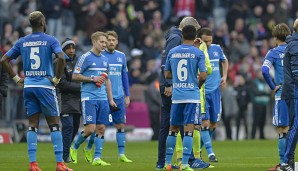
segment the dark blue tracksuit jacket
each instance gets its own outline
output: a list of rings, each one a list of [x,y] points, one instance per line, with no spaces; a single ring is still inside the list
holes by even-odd
[[[285,99],[287,103],[289,110],[289,118],[290,124],[289,122],[290,129],[287,135],[286,146],[285,158],[285,162],[291,164],[294,160],[294,154],[298,137],[298,33],[293,33],[293,34],[287,37],[286,41],[288,45],[286,49],[285,55],[283,60],[284,68],[284,83],[282,93],[282,99]]]
[[[164,73],[164,69],[168,54],[171,49],[177,46],[182,44],[182,35],[180,30],[176,27],[172,27],[167,33],[165,37],[166,41],[164,50],[161,58],[161,72],[159,82],[160,80],[160,92],[162,101],[161,112],[161,119],[159,135],[158,140],[159,141],[158,146],[158,158],[157,165],[159,165],[163,166],[165,162],[166,142],[167,137],[169,132],[170,122],[170,111],[172,102],[171,101],[171,97],[164,96],[165,86],[171,86],[173,80],[169,79],[165,79]]]
[[[160,81],[160,85],[163,86],[168,85],[166,84],[171,85],[172,83],[171,79],[165,79],[164,72],[164,70],[168,54],[171,49],[182,44],[182,34],[180,30],[176,27],[171,27],[169,31],[167,33],[165,37],[166,40],[165,47],[162,54],[161,59],[161,73],[159,81]]]

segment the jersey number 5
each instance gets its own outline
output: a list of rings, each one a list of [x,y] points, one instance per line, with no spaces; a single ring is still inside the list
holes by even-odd
[[[39,47],[32,47],[30,53],[30,59],[34,61],[31,61],[31,69],[38,69],[40,66],[40,57],[38,56],[39,52]]]
[[[186,67],[187,65],[187,61],[186,59],[182,59],[178,62],[177,69],[177,75],[179,80],[182,81],[186,81],[187,79],[188,72]]]

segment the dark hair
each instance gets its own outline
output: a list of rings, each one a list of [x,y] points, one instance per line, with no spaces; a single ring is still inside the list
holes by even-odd
[[[182,36],[184,40],[194,40],[196,37],[196,28],[194,26],[190,25],[187,25],[183,27],[182,30]]]
[[[42,20],[44,19],[44,15],[39,11],[35,11],[29,14],[29,19],[30,25],[34,28],[38,28],[42,26]]]
[[[213,34],[212,30],[206,27],[200,29],[198,34],[201,39],[202,35],[210,36],[214,35]]]
[[[279,40],[283,42],[285,42],[287,36],[291,34],[290,28],[285,24],[283,23],[279,24],[278,24],[275,26],[274,27],[272,31],[273,38],[274,37],[275,37]]]

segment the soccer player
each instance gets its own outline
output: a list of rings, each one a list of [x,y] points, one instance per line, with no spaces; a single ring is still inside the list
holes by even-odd
[[[188,171],[194,171],[188,164],[188,161],[192,151],[194,124],[200,124],[200,93],[199,89],[206,79],[206,69],[204,52],[193,46],[196,36],[196,28],[190,25],[182,27],[183,44],[170,50],[165,68],[165,78],[172,78],[173,87],[172,104],[170,118],[170,129],[166,143],[166,159],[164,169],[168,171],[172,170],[171,162],[173,153],[175,148],[177,134],[179,131],[180,126],[184,126],[183,153],[181,165],[179,170]],[[198,79],[198,69],[200,71],[199,82]]]
[[[201,140],[200,133],[201,125],[195,125],[195,128],[193,136],[193,149],[194,157],[200,159],[201,159]],[[198,39],[196,39],[200,41],[201,42],[197,42],[195,41],[194,45],[204,52],[205,57],[205,61],[207,70],[207,75],[209,75],[212,73],[212,69],[209,58],[207,47],[206,43]],[[182,153],[183,149],[182,145],[182,141],[180,131],[177,136],[176,147],[177,162],[175,163],[178,165],[180,165],[182,158]],[[200,94],[201,114],[204,115],[205,115],[206,111],[206,105],[205,100],[206,102],[205,96],[205,92],[204,83],[200,89]],[[206,165],[205,168],[211,168],[210,165]]]
[[[96,32],[91,35],[92,45],[92,49],[80,57],[77,62],[73,74],[73,80],[81,82],[81,91],[82,111],[83,117],[84,129],[73,144],[70,149],[70,157],[73,163],[77,163],[77,151],[79,147],[86,139],[89,136],[96,130],[96,134],[94,140],[95,147],[94,158],[92,165],[97,166],[107,166],[111,164],[101,160],[101,156],[103,147],[104,139],[105,125],[110,125],[109,116],[109,105],[113,107],[117,107],[112,97],[111,83],[109,78],[103,75],[109,71],[108,59],[100,53],[106,48],[107,35],[102,32]]]
[[[69,150],[72,142],[78,131],[80,124],[81,113],[80,90],[80,83],[72,81],[73,68],[76,63],[78,59],[75,53],[76,52],[75,43],[72,39],[66,38],[61,44],[62,49],[65,53],[66,63],[63,72],[61,76],[61,80],[57,86],[58,87],[58,91],[61,95],[60,104],[61,102],[61,113],[60,111],[62,127],[63,147],[63,158],[65,162],[70,162],[69,155]]]
[[[208,53],[210,61],[212,68],[212,72],[209,76],[208,74],[205,84],[206,108],[206,113],[202,119],[202,124],[201,135],[202,145],[205,145],[206,151],[207,149],[208,157],[210,162],[218,162],[213,151],[212,146],[211,137],[217,126],[217,122],[220,120],[221,114],[221,103],[220,90],[220,86],[224,86],[226,82],[228,67],[228,61],[221,48],[219,45],[212,44],[213,35],[212,31],[208,28],[203,28],[199,30],[199,36],[206,44],[208,49]],[[223,76],[220,75],[219,62],[221,62],[223,71]]]
[[[277,25],[273,27],[272,33],[276,46],[276,47],[268,51],[265,57],[262,68],[262,73],[265,80],[271,89],[275,94],[275,104],[273,112],[273,125],[277,127],[277,131],[279,136],[278,146],[278,150],[280,158],[280,163],[275,167],[268,170],[269,171],[275,171],[279,170],[280,164],[284,163],[284,158],[286,142],[286,135],[288,131],[289,127],[288,128],[289,121],[288,108],[287,108],[285,100],[281,100],[282,85],[284,80],[283,65],[283,59],[287,45],[285,41],[287,36],[291,33],[289,28],[286,24],[282,23]],[[274,83],[268,71],[273,67],[275,72],[274,77]]]
[[[59,114],[58,103],[56,95],[55,86],[59,83],[61,74],[63,71],[65,61],[63,52],[57,39],[52,36],[45,34],[46,28],[46,23],[44,15],[39,11],[35,11],[29,14],[29,21],[32,28],[32,33],[18,40],[13,47],[2,57],[1,62],[3,67],[13,80],[20,86],[24,86],[24,101],[29,121],[29,128],[27,134],[28,153],[29,157],[30,165],[29,171],[41,171],[36,161],[37,139],[37,133],[39,126],[39,118],[41,113],[44,114],[51,132],[51,138],[53,145],[57,164],[56,171],[73,171],[64,164],[62,156],[63,148],[62,137],[59,125]],[[12,68],[9,62],[11,59],[15,59],[20,55],[21,55],[23,63],[25,79],[21,78],[13,72]],[[54,52],[58,60],[55,69],[55,75],[54,77],[52,55]]]
[[[124,153],[125,149],[125,141],[126,143],[125,136],[124,128],[126,121],[126,107],[128,107],[130,100],[129,85],[128,81],[127,70],[126,57],[124,53],[117,50],[115,50],[118,43],[118,34],[114,31],[108,31],[106,33],[108,37],[107,41],[107,45],[106,49],[101,54],[108,58],[109,66],[109,73],[108,73],[112,86],[112,90],[113,98],[118,108],[119,109],[115,109],[111,108],[111,116],[117,130],[116,135],[117,145],[118,143],[119,160],[122,162],[131,163],[132,161],[127,158]],[[90,158],[92,158],[91,151],[93,143],[93,133],[89,141],[88,145],[85,151],[85,158],[89,158],[88,160],[92,160]]]
[[[158,141],[158,160],[156,164],[156,170],[160,170],[164,168],[165,158],[166,144],[166,140],[168,135],[170,124],[170,113],[172,101],[171,97],[172,95],[172,80],[164,78],[164,69],[167,57],[170,50],[175,47],[182,44],[182,38],[181,31],[184,26],[189,25],[193,25],[198,31],[201,27],[197,21],[197,20],[192,17],[184,17],[180,23],[179,28],[173,27],[169,30],[166,36],[166,41],[164,51],[162,55],[161,64],[161,72],[159,81],[160,83],[160,92],[162,101],[161,112],[161,120]],[[189,160],[190,166],[194,168],[205,168],[210,163],[206,163],[199,159],[195,159],[192,152]]]
[[[297,130],[298,120],[298,94],[296,93],[298,90],[297,86],[298,84],[298,50],[297,52],[298,46],[298,19],[296,19],[293,25],[294,33],[286,38],[287,46],[283,60],[284,70],[284,82],[282,92],[282,97],[286,102],[288,107],[289,117],[289,130],[286,139],[286,146],[284,158],[284,162],[282,163],[280,168],[285,171],[291,171],[295,170],[294,165],[294,159],[296,146],[298,138]]]

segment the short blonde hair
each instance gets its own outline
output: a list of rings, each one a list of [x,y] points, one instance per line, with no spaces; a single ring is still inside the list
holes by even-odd
[[[191,17],[184,17],[181,22],[180,21],[179,27],[181,30],[184,26],[189,25],[191,25],[195,27],[197,31],[201,28],[200,24],[198,22],[195,18]]]
[[[44,15],[39,11],[35,11],[29,14],[29,21],[31,26],[35,28],[41,27],[42,25],[42,20],[44,19]]]
[[[116,32],[114,31],[108,31],[106,32],[107,36],[112,36],[116,38],[117,40],[118,38],[118,36]]]
[[[97,41],[99,38],[99,37],[103,36],[107,38],[108,37],[106,33],[98,31],[96,32],[94,32],[91,36],[92,43],[93,41]]]

